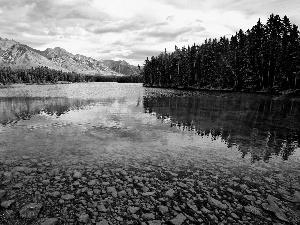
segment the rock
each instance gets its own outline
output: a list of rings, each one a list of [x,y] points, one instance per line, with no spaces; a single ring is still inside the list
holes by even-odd
[[[4,190],[0,190],[0,200],[6,195],[6,191]]]
[[[31,168],[20,166],[18,166],[12,169],[14,170],[12,171],[17,172],[24,173],[28,174],[32,172],[33,169]]]
[[[138,207],[128,207],[127,211],[132,214],[134,214],[139,211],[140,208]]]
[[[50,184],[50,180],[44,180],[43,179],[42,184],[46,186]]]
[[[89,215],[85,213],[83,213],[79,215],[78,218],[78,222],[84,223],[88,223],[89,219]]]
[[[294,200],[298,202],[299,204],[300,202],[300,192],[299,191],[295,191],[294,196]],[[1,196],[0,198],[1,200]]]
[[[114,218],[117,219],[115,220],[122,222],[123,220],[123,218],[119,216],[118,216]]]
[[[156,192],[146,192],[141,194],[143,195],[141,196],[151,196],[155,195]]]
[[[208,196],[208,203],[214,207],[218,208],[222,210],[226,210],[228,207],[227,205],[220,202],[220,201]]]
[[[194,211],[197,212],[198,210],[197,206],[195,205],[194,201],[191,200],[187,202],[187,206]]]
[[[62,198],[64,200],[71,200],[75,198],[75,196],[71,194],[65,194],[67,195],[62,195],[61,199]]]
[[[73,178],[78,179],[82,177],[82,175],[79,171],[75,170],[73,174]]]
[[[6,209],[10,207],[15,201],[16,200],[7,200],[9,201],[5,201],[1,203],[1,207],[5,208]]]
[[[58,224],[58,219],[56,218],[45,218],[45,220],[44,218],[40,224],[41,225],[54,225]]]
[[[95,225],[109,225],[108,221],[104,219],[102,220]]]
[[[144,213],[143,215],[142,213],[142,218],[146,220],[154,220],[155,219],[155,215],[152,213]]]
[[[259,216],[261,216],[262,215],[259,209],[258,208],[251,205],[247,206],[244,206],[245,213],[246,212]]]
[[[169,190],[165,192],[165,196],[169,197],[173,197],[175,193],[176,192],[172,189],[169,189]]]
[[[252,202],[256,201],[256,198],[254,196],[250,195],[244,195],[244,199],[245,198],[250,201],[254,201]]]
[[[149,224],[147,225],[161,225],[161,221],[159,220],[154,220],[146,222]]]
[[[23,187],[23,183],[18,183],[14,185],[13,188],[18,189],[22,188]],[[1,199],[1,198],[0,197],[0,199]]]
[[[99,212],[107,212],[107,211],[106,207],[102,204],[98,205],[97,204],[97,208]]]
[[[201,210],[202,213],[205,214],[210,214],[211,212],[211,211],[204,207],[202,207]]]
[[[235,219],[239,219],[239,218],[235,213],[231,213],[230,216]]]
[[[6,180],[10,180],[14,177],[13,176],[11,172],[4,172],[3,175],[3,179]]]
[[[60,192],[59,191],[55,191],[50,194],[54,197],[56,197],[60,196]]]
[[[118,194],[119,197],[123,197],[127,195],[126,191],[122,190],[123,191],[119,191]]]
[[[270,183],[274,183],[277,182],[273,179],[268,177],[264,177],[264,180]]]
[[[269,204],[265,203],[263,204],[262,205],[265,210],[273,212],[276,216],[277,218],[281,220],[286,222],[290,222],[278,205],[277,205],[275,201],[279,201],[280,200],[275,197],[271,195],[268,195],[267,200]]]
[[[41,208],[42,208],[42,204],[35,203],[32,203],[25,205],[20,211],[19,213],[21,218],[26,219],[32,219],[37,218],[37,217],[39,213]]]
[[[160,213],[164,214],[168,212],[169,210],[167,206],[161,205],[157,207],[159,208],[158,209]]]
[[[186,217],[181,213],[179,214],[174,218],[169,221],[171,224],[175,225],[179,225],[183,224],[186,219]]]
[[[91,186],[95,186],[97,183],[97,181],[95,180],[90,180],[92,181],[88,182],[88,185]]]

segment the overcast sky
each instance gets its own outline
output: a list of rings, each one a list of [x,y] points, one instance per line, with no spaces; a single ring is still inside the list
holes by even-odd
[[[230,36],[240,29],[246,30],[256,24],[259,18],[264,24],[271,13],[277,14],[281,16],[287,15],[293,24],[300,26],[300,0],[166,0],[0,0],[0,37],[4,38],[13,39],[37,49],[42,50],[59,46],[74,54],[81,54],[98,59],[123,59],[134,65],[143,63],[146,57],[158,54],[166,49],[173,52],[175,44],[180,47],[195,43],[200,44],[207,38],[218,38],[224,35]]]

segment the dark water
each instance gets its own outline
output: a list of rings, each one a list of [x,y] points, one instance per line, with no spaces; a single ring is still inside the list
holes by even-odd
[[[126,164],[142,160],[157,164],[188,165],[206,161],[220,163],[229,167],[233,165],[247,165],[257,168],[299,171],[300,165],[300,98],[237,93],[195,92],[145,88],[140,84],[94,83],[88,84],[51,85],[39,86],[17,86],[13,88],[0,89],[0,156],[6,158],[39,154],[61,163],[79,160],[106,162],[112,161]]]

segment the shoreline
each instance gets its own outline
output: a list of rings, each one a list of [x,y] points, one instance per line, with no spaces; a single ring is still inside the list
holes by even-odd
[[[240,93],[259,94],[267,95],[284,96],[299,96],[300,98],[300,89],[292,90],[287,90],[283,92],[276,92],[260,91],[256,91],[256,92],[244,90],[238,91],[230,89],[209,88],[205,88],[189,87],[173,87],[155,86],[151,85],[143,84],[143,87],[152,88],[170,89],[175,90],[195,91],[204,91],[215,92],[234,93]]]

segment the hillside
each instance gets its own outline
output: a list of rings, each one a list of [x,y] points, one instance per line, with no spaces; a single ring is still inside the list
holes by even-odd
[[[47,48],[44,52],[19,43],[13,40],[11,40],[0,38],[0,67],[10,67],[13,69],[22,69],[35,68],[41,66],[45,66],[51,69],[60,70],[64,72],[75,72],[81,74],[87,75],[104,76],[115,76],[134,75],[138,75],[138,71],[136,67],[132,66],[125,61],[121,61],[105,60],[107,61],[98,60],[82,55],[77,54],[75,55],[69,52],[62,48],[58,47],[53,48]]]

